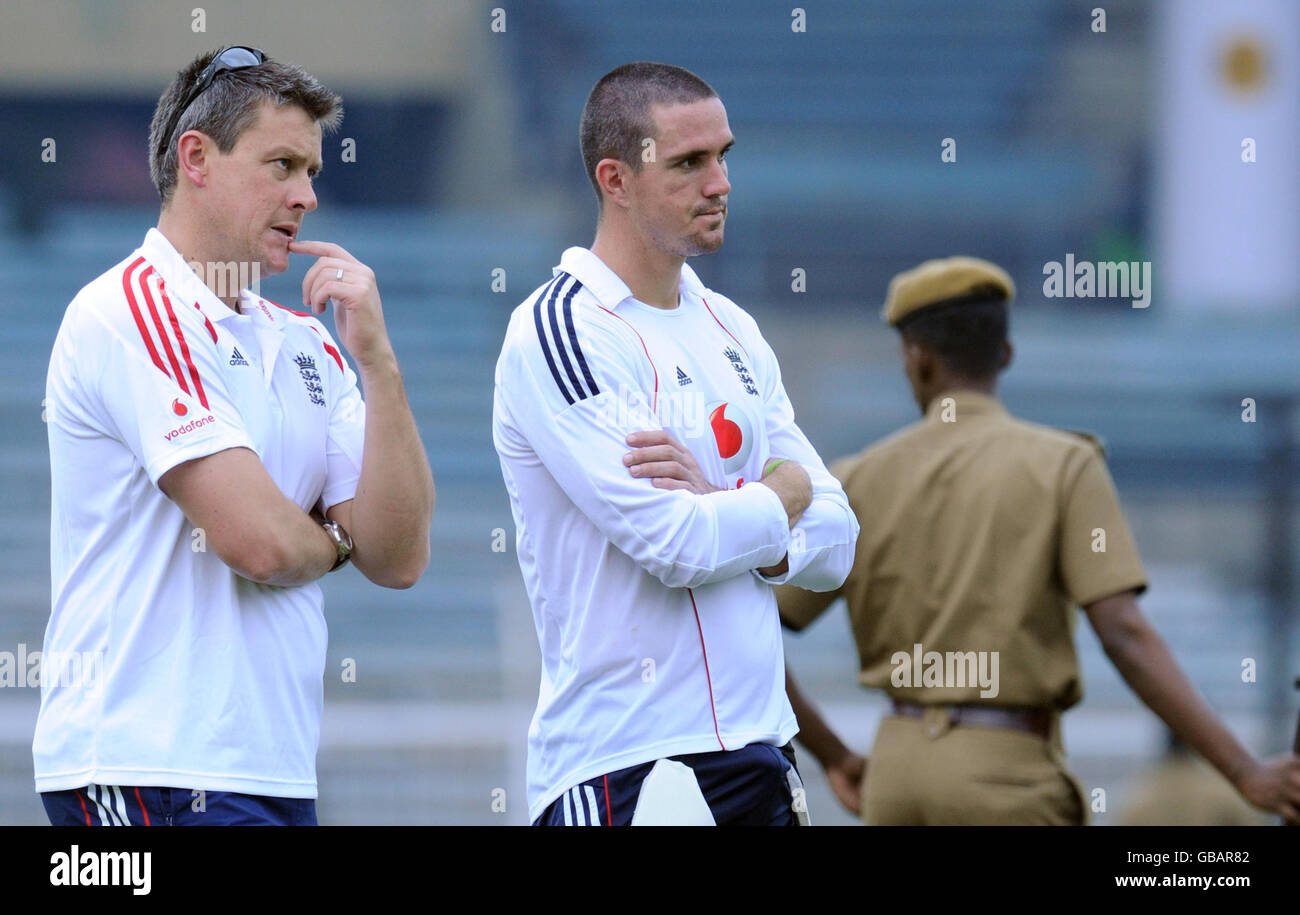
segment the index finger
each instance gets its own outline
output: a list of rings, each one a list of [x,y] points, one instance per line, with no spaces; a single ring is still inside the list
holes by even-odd
[[[319,256],[333,256],[353,261],[357,260],[339,245],[330,242],[307,240],[291,240],[288,247],[292,252]]]
[[[652,445],[669,444],[677,445],[676,439],[666,430],[658,429],[656,430],[644,430],[631,433],[626,437],[627,444],[636,447]]]

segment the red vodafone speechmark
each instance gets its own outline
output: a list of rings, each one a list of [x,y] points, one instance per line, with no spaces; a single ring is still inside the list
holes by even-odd
[[[188,408],[177,399],[174,399],[172,405],[172,411],[178,416],[185,416],[188,412]]]
[[[713,410],[710,416],[710,424],[714,434],[720,457],[725,460],[737,454],[743,445],[743,435],[741,427],[724,416],[727,404],[723,403]]]

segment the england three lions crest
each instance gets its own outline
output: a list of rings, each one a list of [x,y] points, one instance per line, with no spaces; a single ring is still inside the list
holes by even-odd
[[[311,403],[320,406],[325,406],[324,392],[322,383],[313,358],[305,353],[301,353],[293,359],[298,366]]]

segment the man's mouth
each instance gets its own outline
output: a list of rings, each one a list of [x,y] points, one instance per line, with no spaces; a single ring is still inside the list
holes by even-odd
[[[293,240],[296,236],[297,226],[292,224],[285,224],[272,226],[272,229],[285,235],[289,240]]]

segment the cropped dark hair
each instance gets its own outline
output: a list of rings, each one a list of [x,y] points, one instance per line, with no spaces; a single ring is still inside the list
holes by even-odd
[[[160,98],[152,118],[149,137],[151,177],[164,206],[171,200],[177,181],[178,161],[177,139],[188,130],[198,130],[212,138],[222,153],[230,153],[242,133],[252,125],[263,100],[269,100],[278,106],[290,104],[299,106],[326,131],[334,129],[342,118],[341,99],[299,66],[267,59],[258,66],[222,72],[189,106],[181,116],[163,151],[159,151],[167,125],[204,69],[221,49],[215,49],[198,56],[174,78]]]
[[[580,147],[586,171],[599,200],[603,203],[595,168],[602,159],[613,158],[628,164],[635,173],[641,170],[642,139],[655,137],[656,132],[650,109],[657,104],[686,104],[717,96],[712,87],[690,71],[671,65],[653,62],[633,62],[619,67],[603,76],[592,89],[582,112],[580,127]]]
[[[961,297],[940,302],[915,311],[901,322],[898,328],[905,341],[923,345],[934,353],[947,370],[960,377],[973,380],[993,378],[998,373],[1008,332],[1008,305],[1000,289],[989,287]]]

